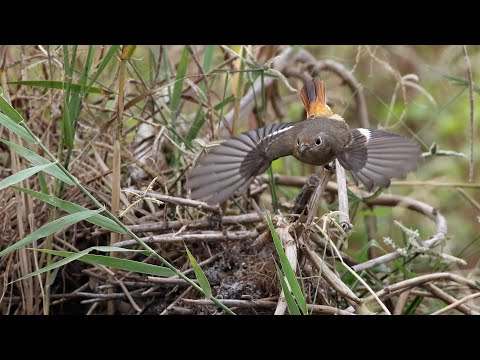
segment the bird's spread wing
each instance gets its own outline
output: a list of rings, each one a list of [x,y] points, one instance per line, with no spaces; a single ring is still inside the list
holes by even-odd
[[[281,141],[286,132],[294,128],[294,123],[277,123],[261,128],[252,130],[229,139],[217,146],[207,149],[208,153],[200,157],[194,168],[187,173],[187,188],[191,189],[191,199],[204,199],[210,204],[222,203],[237,191],[240,193],[245,191],[256,176],[264,172],[274,159],[284,156],[291,155],[292,150],[288,141]]]
[[[359,180],[364,184],[368,191],[372,190],[374,186],[389,187],[391,178],[402,178],[406,176],[408,172],[414,170],[418,165],[421,155],[419,145],[414,141],[398,135],[379,130],[367,129],[352,129],[352,140],[348,146],[338,154],[337,158],[342,166],[346,169],[351,171],[356,182]]]

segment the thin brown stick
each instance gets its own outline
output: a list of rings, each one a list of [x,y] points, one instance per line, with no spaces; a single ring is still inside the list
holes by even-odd
[[[147,237],[142,238],[140,239],[146,243],[159,243],[163,244],[172,243],[180,243],[184,242],[188,243],[199,242],[208,242],[231,241],[239,241],[246,240],[258,237],[259,233],[255,230],[251,231],[232,231],[224,233],[217,231],[207,231],[200,233],[186,233],[178,235],[173,234],[169,234]],[[113,244],[112,246],[121,247],[129,247],[138,243],[134,240],[126,240],[121,242]]]
[[[277,302],[268,300],[243,300],[225,299],[220,301],[228,307],[249,308],[257,308],[272,309],[277,306]],[[307,304],[307,308],[314,313],[318,314],[339,315],[354,315],[353,313],[340,309],[328,306],[322,305],[311,304]],[[207,306],[211,305],[215,305],[211,300],[205,299],[184,299],[181,301],[186,304]]]
[[[200,219],[191,221],[181,220],[144,224],[134,225],[128,226],[132,232],[136,233],[149,232],[169,232],[182,229],[187,230],[196,230],[212,228],[214,226],[218,225],[218,222],[211,219]],[[223,226],[252,224],[264,220],[256,213],[247,213],[247,214],[228,216],[224,216],[220,219]]]
[[[128,191],[142,196],[149,197],[165,202],[171,203],[179,205],[197,208],[197,209],[207,211],[218,213],[221,212],[219,206],[212,206],[202,201],[198,201],[194,200],[177,197],[162,194],[154,192],[150,192],[144,193],[144,191],[138,190],[134,190],[128,189]]]
[[[465,61],[467,65],[468,75],[469,94],[470,104],[470,155],[469,178],[469,182],[474,182],[474,96],[473,89],[474,87],[473,82],[473,78],[471,66],[466,45],[464,45],[463,50],[465,58]]]
[[[428,283],[423,286],[431,292],[431,294],[435,296],[443,301],[448,304],[452,304],[456,302],[458,300],[435,285],[430,283]],[[463,304],[459,304],[456,308],[461,312],[467,315],[469,315],[478,314],[478,313],[467,306]]]
[[[455,308],[460,305],[467,301],[472,300],[476,298],[480,297],[480,292],[476,292],[478,293],[471,294],[451,304],[446,307],[439,310],[431,314],[432,315],[439,315],[444,313]]]
[[[430,274],[419,276],[415,278],[405,280],[392,285],[388,286],[376,293],[379,298],[391,297],[394,292],[402,292],[414,287],[419,286],[426,283],[435,281],[440,280],[447,280],[455,282],[460,284],[465,285],[472,289],[478,290],[478,286],[476,285],[474,281],[466,279],[458,275],[450,273],[433,273],[435,274]],[[369,297],[365,299],[365,303],[373,301],[373,296],[369,296]]]
[[[339,211],[341,212],[339,216],[339,223],[342,228],[346,234],[353,228],[349,218],[348,195],[347,191],[345,170],[339,162],[338,160],[335,160],[337,187],[338,185],[338,195]]]

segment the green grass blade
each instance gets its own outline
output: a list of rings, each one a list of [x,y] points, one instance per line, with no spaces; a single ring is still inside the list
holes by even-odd
[[[64,200],[58,198],[54,196],[32,190],[21,187],[15,186],[11,187],[15,189],[21,191],[42,201],[46,203],[59,208],[66,212],[71,213],[76,213],[88,210],[88,209],[74,203]],[[84,220],[86,221],[99,226],[108,230],[122,234],[127,232],[112,220],[102,215],[98,214]]]
[[[36,166],[26,169],[20,171],[8,177],[1,181],[0,182],[0,190],[2,190],[7,187],[8,187],[28,178],[33,175],[47,168],[48,167],[55,165],[54,163],[48,163],[50,164],[45,164]]]
[[[73,149],[74,145],[74,134],[73,125],[71,121],[69,107],[66,99],[64,96],[63,117],[62,115],[63,134],[66,146],[70,149]]]
[[[29,81],[13,81],[8,84],[13,84],[29,86],[33,86],[54,89],[67,90],[70,86],[70,90],[74,92],[84,93],[101,94],[112,94],[112,92],[106,89],[99,88],[95,87],[90,87],[86,85],[76,84],[69,84],[68,82],[45,80],[31,80],[33,81],[27,80]]]
[[[186,245],[185,246],[185,247],[188,257],[193,269],[200,286],[203,290],[206,296],[209,297],[212,295],[211,287],[205,274],[201,268],[198,264]]]
[[[84,254],[83,256],[76,258],[80,261],[93,265],[102,265],[121,270],[127,271],[131,271],[144,274],[163,277],[168,277],[176,275],[173,271],[165,267],[155,265],[136,261],[100,255],[90,255]],[[69,257],[76,253],[65,251],[38,249],[35,250],[59,256]],[[99,250],[100,247],[92,247],[87,250]],[[113,247],[118,252],[120,248]],[[126,251],[129,249],[122,249]]]
[[[8,103],[4,97],[0,95],[0,111],[2,111],[5,115],[18,124],[19,123],[23,121],[23,117]]]
[[[172,113],[173,124],[177,116],[177,112],[181,97],[184,80],[186,73],[189,57],[189,53],[188,46],[185,46],[177,70],[176,81],[174,85],[172,96],[170,100],[170,109]]]
[[[18,279],[11,282],[9,283],[13,283],[30,278],[55,269],[65,265],[84,256],[93,249],[89,248],[77,253],[73,253],[72,255],[68,257],[51,264],[31,273],[28,274]]]
[[[34,138],[19,124],[18,124],[7,116],[2,113],[0,113],[0,123],[11,131],[19,136],[23,139],[31,143],[35,144],[36,142],[35,138]]]
[[[289,311],[290,315],[301,315],[300,311],[295,300],[290,292],[290,291],[281,271],[276,262],[275,263],[275,264],[277,272],[277,277],[279,278],[281,285]]]
[[[270,215],[267,212],[266,216],[268,224],[274,243],[277,253],[278,253],[283,272],[284,272],[291,289],[300,308],[303,314],[307,314],[308,312],[305,298],[301,290],[301,288],[294,272],[287,258],[283,248],[279,237],[273,225]]]
[[[66,228],[74,224],[92,216],[104,210],[103,208],[98,210],[89,210],[71,214],[46,224],[37,230],[0,252],[0,257],[4,256],[24,246],[29,244],[38,239],[45,237],[58,231]]]
[[[90,82],[88,88],[86,92],[88,93],[92,86],[104,70],[114,56],[118,50],[120,46],[118,45],[111,45],[109,49],[106,54]]]
[[[51,164],[51,162],[36,153],[17,144],[9,141],[0,139],[0,142],[3,143],[13,149],[23,157],[35,165]],[[43,170],[46,173],[70,185],[74,185],[74,182],[67,176],[63,172],[58,166],[54,166],[54,167]]]

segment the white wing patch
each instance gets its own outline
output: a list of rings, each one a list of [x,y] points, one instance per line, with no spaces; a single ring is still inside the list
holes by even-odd
[[[293,125],[286,127],[282,129],[275,131],[272,133],[266,136],[267,137],[274,136],[290,129],[294,127]]]
[[[366,137],[367,141],[370,139],[371,135],[371,131],[367,129],[363,128],[358,128],[357,130],[364,136]]]

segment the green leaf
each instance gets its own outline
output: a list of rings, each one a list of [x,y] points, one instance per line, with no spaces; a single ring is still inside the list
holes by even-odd
[[[279,278],[281,285],[289,311],[290,315],[301,315],[300,311],[290,291],[281,271],[276,262],[275,261],[275,265],[277,270],[277,277]]]
[[[88,87],[87,92],[91,89],[92,86],[104,70],[115,54],[120,46],[118,45],[112,45],[107,52],[101,63],[98,68],[91,80]]]
[[[197,137],[198,133],[203,126],[204,123],[206,118],[201,108],[199,108],[197,112],[194,120],[192,126],[191,126],[186,138],[187,141],[190,142]]]
[[[29,195],[39,199],[44,202],[59,208],[66,212],[71,213],[76,213],[88,210],[88,209],[74,203],[64,200],[58,198],[54,196],[32,190],[25,188],[17,186],[11,186],[15,189],[23,192]],[[86,221],[99,226],[108,230],[122,234],[126,234],[125,230],[112,220],[102,215],[98,214],[84,220]]]
[[[73,125],[71,121],[70,113],[71,109],[69,109],[69,108],[66,97],[64,97],[63,116],[62,115],[63,134],[67,148],[72,149],[73,149],[74,145],[74,139],[75,133],[74,135]]]
[[[0,95],[0,109],[5,115],[18,124],[19,123],[23,121],[23,119],[21,115],[10,105],[4,97]]]
[[[0,257],[4,256],[24,246],[29,244],[38,239],[45,237],[58,231],[66,228],[74,224],[90,217],[104,210],[103,208],[98,210],[89,210],[71,214],[46,224],[40,228],[24,238],[18,241],[12,245],[0,252]]]
[[[86,249],[82,251],[77,253],[73,253],[72,255],[68,257],[51,264],[31,273],[28,274],[18,279],[11,282],[9,283],[13,283],[30,278],[55,269],[65,265],[84,256],[89,252],[92,250],[90,249]]]
[[[112,92],[108,90],[94,87],[89,87],[85,85],[75,84],[68,84],[68,82],[57,81],[43,80],[34,80],[30,81],[13,81],[8,84],[15,84],[29,86],[34,86],[46,88],[65,90],[70,86],[71,91],[77,92],[99,94],[112,94]]]
[[[37,144],[35,138],[30,135],[20,124],[18,124],[7,116],[2,113],[0,113],[0,123],[11,131],[19,136],[23,139],[31,143]]]
[[[188,63],[189,53],[188,46],[185,46],[179,63],[177,71],[176,80],[173,91],[172,96],[170,100],[170,108],[172,112],[173,118],[174,120],[177,116],[177,109],[180,102],[183,85]]]
[[[214,109],[218,111],[219,110],[224,109],[222,108],[235,100],[235,97],[232,95],[224,99],[220,102],[214,106]]]
[[[5,188],[15,184],[22,181],[39,172],[45,169],[54,165],[56,165],[54,163],[50,163],[48,164],[39,165],[26,169],[22,170],[8,177],[1,181],[0,182],[0,190],[3,190]]]
[[[212,293],[210,285],[207,278],[206,278],[205,274],[201,268],[198,264],[186,245],[185,246],[185,247],[188,257],[193,269],[199,284],[207,297],[211,297]]]
[[[284,272],[291,289],[300,308],[303,314],[307,314],[308,312],[305,298],[302,292],[294,271],[293,270],[287,258],[283,248],[279,237],[274,227],[271,219],[270,214],[267,213],[266,216],[268,224],[274,243],[277,253],[278,253],[283,272]]]
[[[9,141],[0,139],[0,142],[3,143],[13,149],[23,157],[35,165],[51,164],[51,162],[36,153],[17,144]],[[54,167],[44,170],[44,172],[50,175],[59,179],[65,183],[70,185],[74,185],[74,182],[66,175],[63,172],[58,166],[54,166]]]
[[[150,275],[164,277],[168,277],[176,275],[175,272],[168,268],[151,264],[130,260],[100,255],[88,255],[84,254],[82,257],[76,258],[80,261],[93,265],[102,265],[121,270],[135,272]],[[42,249],[35,249],[35,250],[58,256],[68,257],[75,253],[67,251],[63,251]],[[86,250],[111,251],[126,251],[133,252],[129,249],[125,249],[113,247],[93,247]],[[145,252],[142,250],[132,250],[134,251]]]

